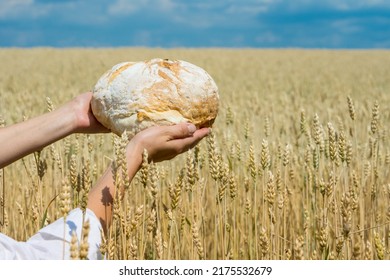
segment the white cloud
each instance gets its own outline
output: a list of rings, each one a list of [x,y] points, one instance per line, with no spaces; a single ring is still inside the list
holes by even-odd
[[[146,2],[144,1],[135,1],[117,0],[115,3],[111,4],[108,8],[108,13],[114,15],[122,15],[131,14],[135,12],[139,9],[139,2]]]
[[[159,0],[158,2],[160,7],[161,7],[162,10],[167,11],[171,11],[175,8],[175,4],[171,1],[173,0]]]
[[[153,43],[153,37],[151,33],[151,32],[144,30],[139,30],[141,31],[137,31],[133,37],[133,39],[132,44],[136,46],[147,46],[151,44],[152,41]]]
[[[372,7],[390,7],[390,2],[387,0],[346,0],[342,1],[332,0],[331,2],[337,5],[337,3],[344,3],[346,7],[350,8],[351,9],[355,8]]]
[[[37,0],[0,0],[0,19],[35,19],[49,14],[54,11],[61,11],[63,12],[67,9],[71,9],[77,6],[77,3],[73,1],[46,1],[40,2]]]
[[[245,2],[243,3],[231,3],[227,9],[226,12],[229,14],[244,14],[249,16],[251,15],[255,15],[261,12],[265,12],[268,11],[268,3],[262,3],[264,2],[258,3],[249,3]]]
[[[125,0],[118,0],[110,5],[109,4],[108,11],[109,15],[127,15],[132,14],[145,9],[150,10],[160,10],[166,12],[171,11],[175,6],[172,0],[159,0],[155,1],[151,0],[135,0],[131,1]]]
[[[22,12],[26,12],[33,6],[34,2],[33,0],[1,0],[0,3],[0,19],[11,18],[17,16],[19,16]]]
[[[99,24],[107,22],[108,18],[107,14],[100,11],[105,10],[105,5],[102,1],[90,0],[85,0],[81,1],[77,0],[52,1],[28,0],[0,0],[0,19],[5,20],[31,21],[41,18],[48,21],[61,19],[64,22],[70,22],[73,24],[79,23],[85,25],[90,25]]]
[[[252,25],[257,23],[256,17],[260,12],[264,12],[268,9],[268,5],[278,0],[247,0],[243,1],[237,0],[216,0],[212,1],[206,0],[200,0],[182,1],[176,0],[175,5],[175,13],[172,13],[171,20],[176,23],[201,29],[209,28],[215,26],[223,26],[226,28],[230,26],[235,26],[239,25],[246,26]]]
[[[13,7],[20,5],[29,5],[33,3],[35,1],[33,0],[0,0],[0,8],[6,7],[10,7],[15,6]]]
[[[342,10],[346,11],[351,10],[378,6],[378,5],[382,6],[386,2],[379,0],[345,0],[341,1],[337,0],[327,0],[329,1],[324,1],[325,6],[333,8],[337,10]]]
[[[381,7],[385,7],[390,8],[390,1],[386,0],[324,0],[320,1],[314,0],[293,0],[295,1],[287,0],[270,0],[268,1],[263,1],[268,5],[272,6],[273,5],[285,9],[294,11],[299,10],[303,8],[322,7],[326,7],[338,10],[350,10],[366,8]]]
[[[282,45],[289,41],[290,45],[314,46],[316,41],[319,45],[327,45],[328,37],[326,29],[336,33],[328,43],[333,46],[342,45],[340,34],[352,36],[365,32],[370,27],[367,21],[361,22],[359,17],[367,9],[370,17],[377,11],[384,10],[380,15],[380,20],[384,18],[390,6],[390,0],[233,0],[75,0],[0,0],[0,21],[11,21],[6,27],[0,27],[0,32],[5,29],[12,30],[22,30],[30,36],[28,42],[22,42],[23,36],[17,45],[26,45],[41,36],[41,41],[51,41],[45,38],[45,27],[54,22],[60,28],[80,29],[74,32],[82,33],[84,27],[89,32],[104,33],[106,37],[124,44],[116,37],[120,34],[133,34],[129,38],[135,37],[137,41],[131,43],[143,45],[159,44],[164,45],[182,45],[191,41],[198,45],[194,40],[201,41],[204,33],[204,42],[210,42],[215,45],[245,45],[246,41],[253,42],[257,45]],[[313,31],[319,26],[305,26],[305,22],[316,22],[317,14],[321,23],[326,19],[327,25],[321,31],[322,37]],[[307,30],[311,31],[311,35],[298,36],[295,31],[290,33],[291,27],[290,22],[301,24],[303,33]],[[115,25],[118,21],[127,27],[117,35],[113,34],[111,24]],[[376,26],[382,27],[378,32],[386,30],[386,23],[382,24],[376,21]],[[7,32],[5,37],[16,41],[17,34],[9,36]],[[15,22],[24,22],[14,28],[10,27]],[[41,33],[32,33],[33,29],[38,27]],[[38,23],[29,26],[29,21]],[[191,37],[189,33],[194,31],[195,36]],[[160,32],[166,37],[158,37]],[[173,35],[167,34],[172,30]]]
[[[280,42],[281,40],[277,35],[269,31],[265,31],[267,32],[262,33],[258,36],[255,37],[255,42],[256,42],[263,45],[264,44],[272,44]]]
[[[362,31],[362,27],[356,24],[356,21],[353,19],[341,19],[331,23],[330,26],[335,29],[333,30],[338,30],[338,32],[342,34],[357,33]]]

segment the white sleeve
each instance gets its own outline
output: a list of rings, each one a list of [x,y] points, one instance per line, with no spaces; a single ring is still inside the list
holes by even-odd
[[[77,233],[78,240],[81,240],[83,214],[81,209],[77,208],[68,213],[65,224],[63,218],[59,219],[38,231],[38,232],[25,242],[19,242],[5,235],[0,233],[0,259],[24,259],[28,260],[39,259],[53,260],[64,259],[70,259],[70,243],[73,231]],[[99,249],[101,241],[101,225],[99,220],[91,210],[87,209],[86,211],[84,221],[89,220],[90,224],[90,229],[88,237],[89,248],[88,259],[94,260],[99,259],[103,259]]]

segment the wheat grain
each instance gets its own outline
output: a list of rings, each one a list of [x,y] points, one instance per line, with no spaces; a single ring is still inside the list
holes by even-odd
[[[355,108],[352,100],[350,96],[347,96],[347,100],[349,112],[350,118],[353,120],[355,120]]]
[[[377,100],[376,100],[372,109],[372,110],[371,126],[370,127],[372,134],[375,134],[377,132],[379,123],[379,104]]]
[[[75,231],[72,231],[72,236],[70,244],[70,258],[73,260],[79,260],[79,248],[77,235]]]
[[[79,256],[81,260],[85,260],[88,258],[89,244],[88,239],[90,228],[90,224],[89,220],[87,220],[83,222],[82,236],[80,244],[79,252]]]
[[[72,135],[6,168],[4,203],[2,232],[22,241],[33,234],[44,224],[66,214],[74,206],[85,210],[87,189],[97,181],[109,163],[115,162],[113,176],[116,188],[126,190],[115,194],[113,223],[100,249],[106,259],[199,259],[229,259],[277,258],[282,259],[371,259],[388,258],[389,246],[388,234],[389,206],[388,167],[390,163],[388,140],[390,95],[386,94],[389,86],[385,77],[390,65],[387,51],[359,52],[359,60],[353,59],[357,53],[284,50],[160,50],[139,50],[50,50],[0,50],[0,74],[5,83],[0,84],[0,91],[5,105],[0,110],[0,126],[56,109],[51,99],[46,99],[47,89],[53,86],[43,71],[50,70],[58,88],[55,103],[64,104],[77,88],[87,88],[96,82],[96,75],[124,56],[179,56],[204,64],[219,83],[221,98],[220,115],[213,125],[212,134],[185,154],[167,162],[154,163],[143,153],[143,166],[131,183],[126,172],[125,148],[128,142],[126,135],[120,137],[110,134]],[[204,251],[199,255],[192,231],[196,230]],[[269,244],[268,252],[264,257],[261,243]],[[17,67],[21,61],[30,67]],[[74,67],[80,68],[75,78]],[[262,227],[266,232],[261,242]],[[62,192],[65,185],[70,190]],[[59,197],[49,204],[59,192]]]

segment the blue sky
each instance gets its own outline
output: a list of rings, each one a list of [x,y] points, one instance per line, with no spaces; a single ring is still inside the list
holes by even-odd
[[[0,0],[0,47],[22,47],[41,46],[64,47],[106,47],[129,46],[169,47],[237,47],[286,48],[290,47],[305,48],[390,48],[390,0],[218,0],[59,0],[55,1],[43,0]]]

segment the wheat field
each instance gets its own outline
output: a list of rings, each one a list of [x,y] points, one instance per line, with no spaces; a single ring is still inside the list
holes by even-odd
[[[186,60],[203,68],[216,80],[220,95],[220,110],[211,134],[195,148],[167,162],[146,164],[128,187],[123,200],[114,202],[114,221],[109,233],[104,239],[100,249],[108,259],[390,259],[390,175],[389,109],[390,99],[390,52],[382,50],[313,50],[285,49],[281,50],[231,49],[150,49],[139,48],[107,49],[37,49],[0,49],[0,126],[9,125],[44,113],[61,105],[80,93],[91,90],[100,76],[115,64],[125,61],[138,61],[156,57]],[[73,207],[78,207],[82,201],[84,184],[93,185],[111,161],[121,158],[121,139],[111,134],[97,135],[74,134],[6,167],[0,174],[0,188],[4,207],[0,231],[18,240],[24,241],[45,225],[61,217],[61,191],[64,184],[72,185],[71,196]],[[124,180],[117,180],[116,184],[125,184]]]

